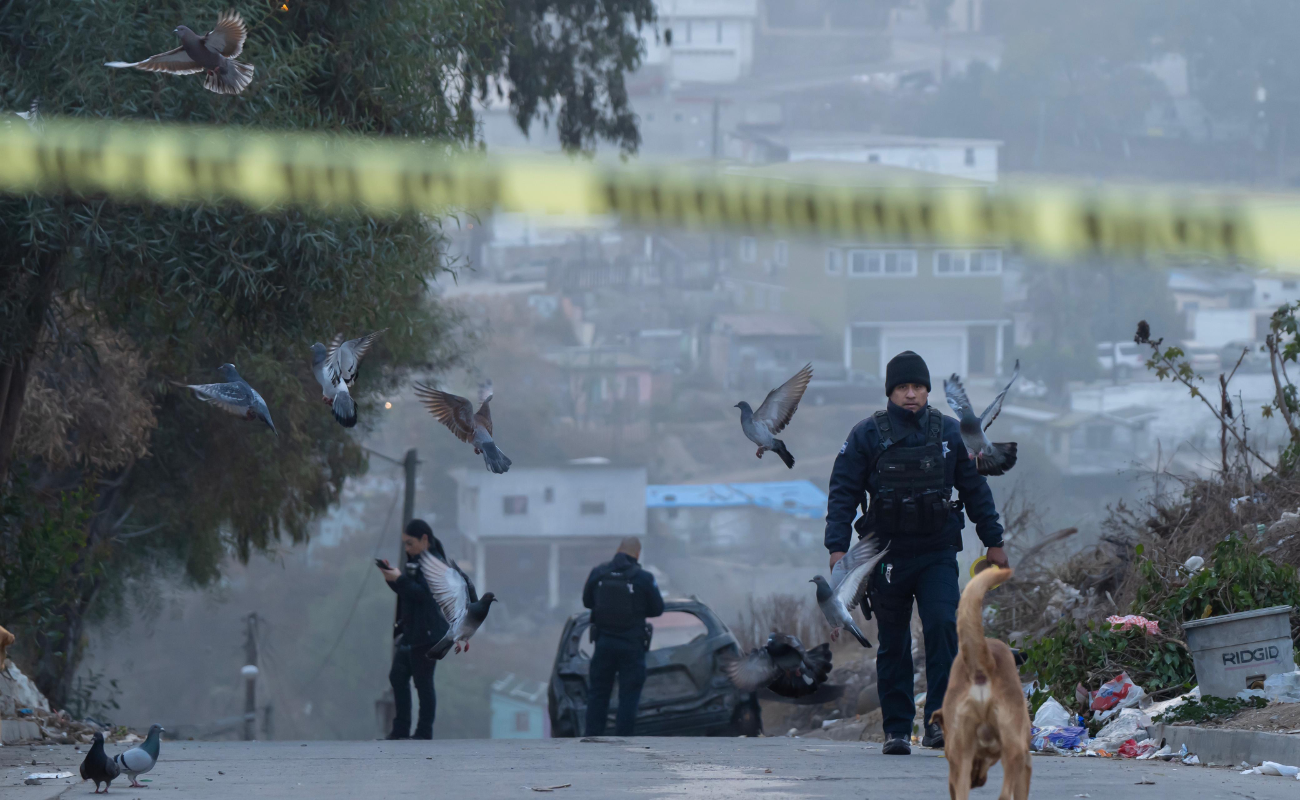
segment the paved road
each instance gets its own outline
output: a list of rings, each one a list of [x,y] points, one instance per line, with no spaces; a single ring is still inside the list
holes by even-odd
[[[482,800],[537,797],[529,788],[572,784],[551,794],[554,798],[596,800],[610,797],[739,799],[826,798],[901,800],[908,798],[947,798],[946,763],[936,751],[921,751],[906,758],[882,756],[878,745],[784,738],[748,739],[635,738],[583,742],[572,740],[498,741],[249,743],[221,742],[163,742],[162,758],[146,791],[128,789],[123,780],[110,793],[126,800],[254,800],[340,800],[344,798],[398,798]],[[1079,758],[1035,757],[1032,795],[1037,798],[1091,797],[1101,800],[1227,798],[1295,798],[1298,781],[1274,777],[1242,776],[1231,770]],[[6,800],[43,800],[90,797],[92,785],[61,781],[40,788],[20,785],[27,771],[52,763],[76,772],[81,756],[70,747],[41,747],[31,750],[24,746],[0,748],[0,796]],[[973,798],[996,798],[1002,778],[997,767],[988,786],[975,791]],[[1156,781],[1153,785],[1136,785],[1144,776]]]

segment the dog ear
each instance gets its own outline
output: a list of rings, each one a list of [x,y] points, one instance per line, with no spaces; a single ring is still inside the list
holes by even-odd
[[[938,724],[943,730],[944,724],[942,708],[932,713],[929,721],[933,724]]]

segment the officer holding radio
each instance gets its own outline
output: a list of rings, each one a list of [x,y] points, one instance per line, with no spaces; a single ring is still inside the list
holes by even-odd
[[[613,559],[593,569],[584,588],[582,604],[591,611],[591,633],[595,646],[590,664],[585,736],[599,736],[605,733],[610,698],[616,675],[619,686],[619,700],[616,718],[616,736],[632,736],[635,727],[640,695],[646,676],[645,655],[649,647],[652,630],[646,618],[660,616],[664,610],[664,602],[653,576],[637,563],[642,547],[637,537],[623,538]]]
[[[849,548],[853,532],[880,537],[890,548],[871,579],[868,597],[878,622],[879,649],[877,653],[878,686],[886,738],[885,755],[910,754],[909,739],[915,715],[910,623],[915,600],[924,630],[927,686],[923,746],[943,747],[943,732],[928,720],[942,705],[949,673],[957,650],[956,613],[960,594],[956,553],[962,549],[963,508],[974,523],[992,564],[1009,566],[1003,547],[1003,529],[987,482],[968,455],[956,420],[927,405],[931,384],[928,367],[920,355],[906,350],[888,362],[886,373],[887,408],[856,424],[842,447],[831,475],[825,541],[832,567]],[[860,505],[867,510],[854,523]],[[954,487],[959,501],[951,500]]]

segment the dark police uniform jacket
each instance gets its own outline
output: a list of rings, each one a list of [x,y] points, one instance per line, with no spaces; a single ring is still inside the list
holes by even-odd
[[[874,418],[868,417],[856,425],[843,445],[834,465],[831,477],[824,543],[829,552],[847,552],[851,543],[854,519],[860,506],[867,510],[866,493],[875,494],[878,482],[874,464],[881,453],[881,440]],[[945,462],[945,485],[949,493],[955,487],[967,515],[975,522],[977,534],[986,547],[1002,546],[1003,531],[990,489],[984,476],[980,475],[961,438],[958,420],[944,415],[942,433]],[[892,541],[884,531],[877,532],[890,543],[890,556],[905,556],[950,549],[955,552],[962,549],[961,534],[965,521],[962,510],[954,507],[940,536],[921,545],[904,537]],[[918,447],[926,444],[925,420],[928,413],[941,413],[931,407],[914,414],[890,402],[887,407],[893,429],[893,446]]]
[[[399,596],[399,616],[394,633],[401,635],[401,645],[410,646],[414,649],[435,644],[442,639],[450,627],[420,572],[416,561],[408,561],[404,564],[403,573],[397,579],[386,584]]]
[[[642,644],[645,639],[645,618],[662,616],[664,609],[664,602],[654,577],[650,572],[640,568],[637,560],[624,553],[617,553],[612,560],[596,567],[592,570],[584,587],[583,596],[583,607],[595,610],[597,583],[605,576],[615,572],[625,572],[636,566],[635,572],[629,579],[637,599],[635,605],[644,615],[634,620],[629,618],[626,625],[617,627],[600,627],[597,633],[600,638],[619,639],[631,644]]]

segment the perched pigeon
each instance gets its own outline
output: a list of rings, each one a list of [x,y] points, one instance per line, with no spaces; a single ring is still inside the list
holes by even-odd
[[[205,88],[212,92],[224,94],[239,94],[250,84],[254,71],[254,66],[234,60],[240,55],[247,34],[244,22],[238,12],[228,10],[220,13],[216,26],[204,36],[200,36],[185,25],[176,26],[173,33],[180,38],[181,46],[137,62],[107,62],[105,66],[116,68],[133,68],[147,71],[166,72],[176,75],[188,75],[206,71]]]
[[[810,363],[778,388],[771,391],[757,410],[753,411],[747,402],[742,401],[733,406],[740,409],[742,430],[748,439],[758,445],[756,456],[760,459],[765,451],[770,450],[778,454],[788,468],[793,468],[795,461],[782,440],[775,438],[788,424],[795,412],[812,376],[812,368]]]
[[[462,441],[474,445],[475,453],[483,456],[487,469],[496,474],[502,474],[508,471],[512,463],[497,446],[492,437],[492,423],[489,405],[492,396],[490,381],[480,388],[481,406],[476,414],[471,404],[466,398],[440,391],[419,383],[415,383],[415,393],[428,410]]]
[[[192,389],[197,397],[230,413],[250,420],[261,419],[278,435],[266,405],[260,394],[241,378],[233,364],[222,364],[218,369],[226,383],[197,385],[175,384],[187,388]]]
[[[888,551],[887,546],[882,548],[878,539],[872,536],[860,538],[836,564],[832,569],[830,582],[818,574],[812,581],[816,584],[816,599],[819,607],[832,629],[831,637],[833,641],[837,640],[840,628],[846,630],[854,636],[863,647],[873,647],[854,622],[852,612],[860,603],[872,571]]]
[[[970,459],[975,460],[978,472],[983,475],[1001,475],[1015,466],[1017,458],[1017,443],[992,443],[984,433],[999,414],[1006,394],[1019,375],[1019,362],[1017,359],[1011,380],[977,419],[972,407],[958,376],[954,374],[943,383],[947,402],[959,417],[961,435]]]
[[[831,669],[831,656],[828,643],[806,651],[799,639],[792,635],[773,632],[764,646],[753,649],[746,657],[726,656],[722,657],[722,668],[734,685],[743,692],[768,690],[779,699],[783,698],[803,704],[823,703],[837,698],[843,693],[843,687],[827,685]]]
[[[426,552],[420,555],[419,563],[421,571],[430,590],[448,623],[448,630],[444,637],[428,651],[427,658],[441,660],[454,645],[456,652],[468,651],[468,641],[486,618],[492,602],[497,601],[493,592],[486,592],[480,599],[469,579],[453,560],[450,565],[436,557],[432,553]]]
[[[322,400],[332,407],[335,418],[345,427],[354,427],[357,421],[356,406],[350,391],[355,380],[359,363],[375,339],[385,331],[381,330],[356,339],[343,341],[341,334],[337,335],[329,348],[318,342],[312,345],[313,363],[313,372],[322,388]]]
[[[120,772],[125,772],[131,781],[130,788],[147,788],[138,782],[137,777],[152,770],[158,759],[160,750],[160,733],[164,730],[161,725],[153,724],[150,729],[145,740],[139,746],[126,750],[113,758]]]
[[[80,773],[82,780],[92,780],[95,784],[95,794],[100,793],[100,783],[104,784],[104,794],[111,786],[111,782],[120,775],[120,768],[117,762],[107,756],[104,746],[104,735],[97,731],[93,736],[93,743],[80,767]]]

